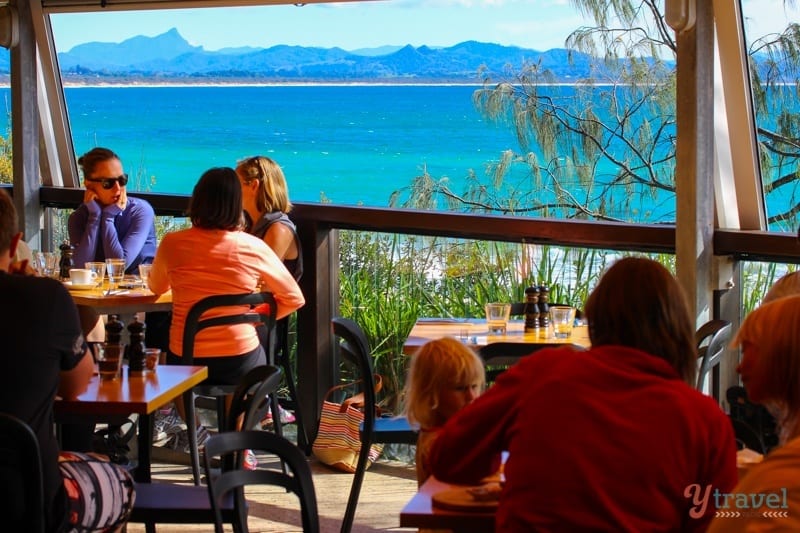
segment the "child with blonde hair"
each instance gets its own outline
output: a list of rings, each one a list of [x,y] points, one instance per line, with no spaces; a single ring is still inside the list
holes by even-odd
[[[412,358],[406,383],[405,397],[406,401],[406,414],[411,424],[419,426],[420,430],[416,450],[416,467],[418,483],[420,485],[430,476],[429,451],[442,425],[464,406],[470,403],[482,393],[485,383],[485,374],[482,360],[475,352],[451,336],[426,342]]]

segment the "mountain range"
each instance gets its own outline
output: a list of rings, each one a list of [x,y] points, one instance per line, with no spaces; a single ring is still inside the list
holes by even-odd
[[[426,46],[385,47],[350,51],[341,49],[279,45],[266,48],[243,47],[208,51],[201,46],[190,45],[175,28],[155,37],[137,36],[118,43],[92,42],[78,45],[58,56],[64,82],[123,81],[193,81],[198,83],[214,81],[288,82],[480,83],[486,74],[497,78],[511,67],[519,69],[524,63],[538,63],[540,68],[549,70],[557,81],[569,82],[589,74],[592,57],[568,52],[564,49],[553,49],[544,52],[512,46],[466,41],[450,47],[435,48]],[[0,56],[0,72],[8,72],[8,53]]]

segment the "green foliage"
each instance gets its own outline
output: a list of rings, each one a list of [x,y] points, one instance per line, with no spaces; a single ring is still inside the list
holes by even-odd
[[[530,285],[546,284],[551,288],[551,300],[582,307],[589,291],[612,255],[608,252],[523,244],[476,241],[349,231],[340,231],[340,314],[354,319],[364,330],[372,348],[376,371],[384,376],[387,407],[396,412],[401,409],[401,396],[408,358],[402,351],[403,344],[418,317],[484,317],[484,303],[490,301],[523,301],[525,288]]]
[[[7,130],[7,136],[4,138],[0,135],[0,183],[6,183],[10,184],[13,183],[13,172],[12,149],[11,133]]]

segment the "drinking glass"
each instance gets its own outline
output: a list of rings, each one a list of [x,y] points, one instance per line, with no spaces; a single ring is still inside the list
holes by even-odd
[[[58,262],[59,256],[54,252],[36,252],[36,263],[38,275],[45,277],[54,277],[58,271]]]
[[[554,334],[555,338],[559,338],[563,339],[571,337],[575,318],[576,310],[574,307],[564,306],[551,306],[549,311]]]
[[[145,348],[145,359],[146,369],[150,371],[156,371],[156,370],[161,358],[161,350],[158,348]]]
[[[123,280],[125,273],[125,260],[123,259],[111,258],[113,259],[106,259],[106,268],[109,280],[109,290],[116,289]]]
[[[494,302],[485,304],[486,317],[488,329],[490,335],[505,335],[507,331],[507,324],[510,317],[510,313],[511,305],[507,303],[497,303]]]
[[[108,381],[120,378],[120,373],[122,357],[122,345],[111,343],[100,343],[95,345],[95,358],[97,362],[100,379],[104,381]]]
[[[85,268],[92,271],[96,274],[96,289],[102,290],[105,274],[106,268],[106,264],[103,262],[85,262]]]
[[[143,289],[149,289],[148,284],[149,275],[152,268],[152,264],[140,264],[139,267],[139,273],[141,280]]]

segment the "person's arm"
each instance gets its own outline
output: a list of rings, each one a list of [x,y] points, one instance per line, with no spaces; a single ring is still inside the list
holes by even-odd
[[[117,204],[112,204],[103,208],[101,218],[100,228],[101,240],[104,252],[106,258],[124,258],[126,262],[126,270],[137,257],[144,246],[151,229],[154,225],[154,212],[151,206],[143,201],[132,201],[129,197],[127,212],[123,212]],[[124,237],[120,239],[117,228],[114,223],[115,218],[121,213],[130,220],[130,226]]]
[[[73,258],[76,265],[83,265],[87,262],[95,260],[95,253],[99,237],[101,207],[95,200],[90,200],[85,202],[80,206],[69,216],[68,223],[68,230],[70,243],[75,247]]]
[[[433,475],[441,481],[465,484],[477,483],[483,478],[497,471],[500,465],[501,453],[508,448],[507,432],[516,415],[516,403],[524,389],[524,379],[522,375],[512,373],[513,368],[503,373],[489,390],[458,412],[442,427],[430,450],[430,467]]]
[[[285,259],[294,241],[294,232],[284,224],[278,222],[272,224],[264,235],[264,241],[275,253],[282,261]]]
[[[61,370],[60,377],[58,395],[67,399],[75,398],[85,391],[93,373],[94,369],[94,365],[93,358],[87,348],[83,356],[75,367],[69,370]]]
[[[151,291],[158,295],[165,293],[170,289],[170,283],[168,273],[168,253],[171,239],[169,235],[165,235],[157,249],[148,279],[148,286]]]
[[[272,292],[277,304],[277,320],[285,317],[301,307],[305,304],[305,299],[295,279],[272,249],[264,245],[260,250],[264,262],[261,276],[262,288]]]
[[[47,310],[52,328],[48,337],[54,351],[60,354],[60,360],[59,365],[61,370],[58,394],[65,398],[74,398],[85,390],[94,370],[94,363],[82,333],[77,307],[66,289],[59,283],[55,282]]]

